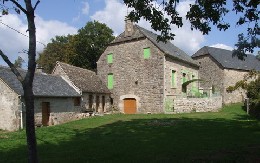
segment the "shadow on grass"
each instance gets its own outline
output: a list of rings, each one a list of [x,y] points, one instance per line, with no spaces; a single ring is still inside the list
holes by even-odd
[[[63,125],[40,130],[37,137],[40,162],[145,162],[172,162],[176,161],[189,162],[209,162],[213,161],[240,162],[260,162],[260,140],[260,129],[259,122],[247,120],[247,116],[242,116],[236,115],[235,120],[230,120],[218,118],[212,119],[186,118],[171,118],[159,119],[155,118],[139,119],[131,118],[127,121],[120,120],[113,123],[93,128],[80,129],[67,125]],[[26,145],[21,145],[17,148],[7,151],[0,149],[0,162],[26,162]]]

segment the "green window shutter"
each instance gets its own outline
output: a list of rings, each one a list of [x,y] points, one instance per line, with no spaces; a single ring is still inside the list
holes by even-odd
[[[145,48],[143,49],[144,59],[146,59],[150,58],[150,48]]]
[[[108,74],[108,89],[112,89],[114,84],[114,79],[113,74]]]
[[[171,81],[171,86],[173,87],[177,86],[175,85],[175,81],[176,71],[172,70],[172,74],[171,78],[172,76]]]
[[[111,53],[107,55],[107,63],[113,63],[113,53]]]

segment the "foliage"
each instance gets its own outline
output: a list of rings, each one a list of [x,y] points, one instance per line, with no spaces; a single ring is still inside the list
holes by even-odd
[[[243,80],[239,81],[233,86],[229,86],[226,90],[228,92],[232,92],[240,88],[245,89],[247,93],[247,97],[249,98],[250,105],[250,109],[254,112],[254,116],[260,116],[260,76],[260,72],[254,71],[250,71],[249,73],[245,75]],[[259,115],[257,115],[258,113]],[[254,110],[256,111],[253,111]]]
[[[67,63],[80,67],[89,69],[94,70],[96,69],[96,63],[103,52],[109,43],[114,39],[113,32],[110,28],[105,25],[105,24],[95,21],[93,22],[88,22],[85,27],[79,29],[77,34],[75,35],[61,36],[57,36],[51,40],[51,43],[49,43],[42,53],[40,53],[37,63],[43,67],[46,72],[50,73],[54,67],[57,61],[61,61]]]
[[[89,118],[60,125],[48,127],[37,128],[37,134],[39,147],[40,161],[45,162],[105,162],[136,162],[258,162],[260,149],[259,135],[260,122],[251,118],[242,110],[241,105],[234,105],[225,107],[222,111],[215,113],[168,114],[160,114],[126,115],[122,114],[110,115]],[[3,133],[0,136],[0,148],[1,162],[26,162],[24,146],[25,146],[25,134],[22,130],[21,132]]]
[[[260,47],[260,42],[259,37],[260,29],[258,24],[259,18],[259,0],[252,0],[248,1],[242,0],[234,0],[232,8],[230,10],[226,0],[213,1],[211,0],[196,0],[194,4],[190,4],[190,10],[186,13],[186,18],[191,24],[191,30],[196,29],[200,31],[204,34],[208,34],[211,30],[211,26],[216,26],[220,30],[227,30],[231,26],[229,22],[224,21],[225,16],[230,12],[232,12],[239,16],[240,16],[234,26],[245,26],[247,29],[246,34],[242,33],[238,35],[238,43],[234,45],[238,48],[233,52],[241,59],[244,57],[246,52],[253,52],[254,48]],[[133,9],[128,16],[132,21],[138,22],[142,18],[149,21],[151,23],[151,27],[156,31],[160,31],[161,33],[157,40],[166,41],[170,39],[174,39],[175,34],[171,33],[171,25],[175,25],[179,28],[183,26],[183,20],[184,18],[180,16],[176,9],[176,7],[180,0],[167,0],[169,1],[161,0],[160,1],[154,0],[145,1],[137,0],[124,0],[124,2],[128,7]]]
[[[14,66],[17,68],[22,68],[22,64],[25,62],[22,58],[23,57],[18,56],[18,57],[14,62]]]

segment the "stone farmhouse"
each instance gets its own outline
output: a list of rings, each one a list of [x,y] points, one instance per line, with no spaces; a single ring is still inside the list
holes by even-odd
[[[242,80],[245,74],[254,69],[256,70],[260,70],[260,61],[253,55],[248,54],[244,61],[240,60],[236,57],[232,57],[232,51],[228,50],[210,47],[205,46],[196,52],[192,57],[200,66],[199,70],[200,78],[206,82],[200,83],[200,87],[207,89],[212,89],[213,93],[218,92],[222,95],[223,103],[226,104],[240,102],[244,99],[245,93],[242,89],[234,91],[235,92],[230,93],[226,91],[227,87],[235,85],[236,82]]]
[[[134,113],[165,113],[166,109],[167,101],[173,102],[173,100],[191,95],[198,91],[198,83],[194,82],[184,87],[183,83],[193,79],[198,79],[198,73],[199,67],[193,59],[183,51],[168,41],[165,43],[161,42],[157,42],[157,35],[137,25],[135,25],[130,21],[126,19],[125,31],[122,33],[111,42],[99,59],[97,63],[97,73],[110,90],[113,103],[114,106],[118,108],[120,112],[129,114]]]
[[[46,126],[56,124],[63,123],[67,121],[71,120],[75,113],[79,112],[80,106],[80,99],[81,95],[72,87],[64,80],[59,76],[48,75],[36,73],[35,76],[33,86],[33,90],[35,97],[35,123]],[[10,68],[4,67],[0,67],[0,129],[12,131],[17,130],[23,127],[25,123],[25,109],[22,86],[16,77],[11,71]],[[23,69],[19,71],[23,76],[26,73]]]
[[[85,69],[74,66],[64,63],[58,61],[52,73],[53,74],[62,76],[64,80],[66,80],[69,84],[71,86],[80,94],[81,94],[81,102],[82,110],[83,112],[88,111],[102,113],[109,111],[110,105],[110,92],[107,87],[103,83],[101,79],[97,76],[95,72]]]

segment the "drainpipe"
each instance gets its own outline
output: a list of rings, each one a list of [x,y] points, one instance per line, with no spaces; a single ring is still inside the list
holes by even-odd
[[[20,129],[23,129],[23,102],[21,100],[21,95],[18,95],[18,97],[20,100],[21,104],[20,117]]]

